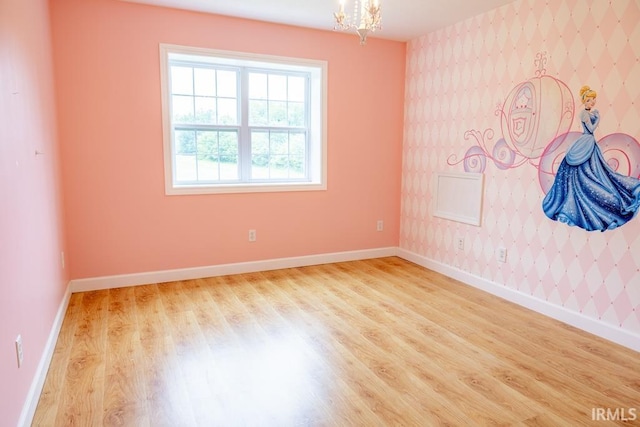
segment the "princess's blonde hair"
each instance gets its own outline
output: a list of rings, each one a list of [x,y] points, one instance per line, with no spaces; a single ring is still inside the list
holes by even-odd
[[[584,104],[587,98],[595,98],[598,96],[597,95],[596,91],[592,90],[589,86],[585,85],[580,90],[580,94],[582,103]]]

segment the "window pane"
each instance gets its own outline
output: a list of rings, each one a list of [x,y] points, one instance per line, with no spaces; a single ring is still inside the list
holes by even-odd
[[[274,155],[275,154],[289,154],[288,141],[288,132],[270,132],[270,154]]]
[[[175,159],[176,175],[176,182],[197,181],[197,157],[194,155],[176,155]]]
[[[251,179],[269,179],[269,159],[268,155],[258,155],[252,156]]]
[[[287,103],[282,101],[269,101],[269,126],[285,126],[288,124],[287,115]]]
[[[293,126],[304,127],[305,125],[305,118],[304,103],[290,102],[288,104],[288,122],[289,126]]]
[[[236,99],[226,99],[218,98],[218,124],[225,125],[234,125],[238,124],[238,118],[237,103]]]
[[[235,180],[239,179],[239,165],[238,161],[239,145],[238,131],[219,131],[219,156],[220,162],[219,166],[220,170],[220,180]]]
[[[172,98],[172,108],[173,120],[178,123],[194,123],[194,112],[193,97],[189,96],[175,95]]]
[[[269,132],[261,131],[251,131],[251,179],[265,179],[269,177],[269,171],[268,167],[269,161]]]
[[[235,147],[235,153],[238,154],[238,132],[235,130],[230,130],[226,131],[218,131],[220,144],[225,147],[232,145]]]
[[[237,98],[237,80],[236,82],[237,73],[234,71],[221,70],[217,70],[217,96],[224,97]]]
[[[229,158],[229,161],[223,162],[222,160],[219,165],[220,169],[220,180],[237,180],[239,176],[238,160],[237,156],[234,158]]]
[[[269,154],[269,133],[264,131],[252,131],[251,136],[251,150],[252,154]]]
[[[305,178],[306,175],[305,170],[305,158],[301,156],[290,156],[289,161],[289,178]]]
[[[268,125],[267,101],[257,101],[253,100],[249,102],[249,125],[254,126]]]
[[[301,132],[291,132],[289,136],[289,150],[290,154],[294,155],[305,156],[306,146],[306,141],[305,134]]]
[[[176,153],[180,155],[184,154],[195,155],[196,153],[195,132],[188,130],[176,130],[175,133],[175,149]]]
[[[268,78],[268,96],[270,100],[281,100],[283,101],[287,99],[287,77],[282,75],[270,74]]]
[[[193,95],[193,72],[191,67],[187,67],[171,66],[171,90],[172,94]]]
[[[288,178],[288,156],[284,155],[275,155],[270,157],[270,178]]]
[[[176,181],[192,181],[197,179],[196,154],[196,141],[195,132],[189,131],[177,130],[175,131],[176,171]]]
[[[249,73],[249,99],[267,99],[267,75],[259,73]]]
[[[305,102],[306,83],[306,79],[304,77],[290,76],[288,79],[288,95],[287,99],[290,101]]]
[[[218,163],[206,160],[198,159],[198,181],[215,181],[219,180]]]
[[[218,149],[217,132],[213,131],[198,131],[196,137],[197,137],[198,179],[199,181],[206,180],[218,180],[218,168],[217,164],[218,156]]]
[[[218,147],[217,132],[213,131],[198,131],[197,134],[197,150],[198,160],[213,161],[217,160],[218,156]]]
[[[211,69],[199,68],[194,68],[195,90],[195,94],[202,96],[216,96],[216,86],[215,88],[216,81],[215,70]]]
[[[195,97],[196,113],[195,119],[195,123],[216,124],[216,105],[215,98],[206,97]]]
[[[239,149],[238,146],[238,133],[234,131],[220,131],[219,134],[219,158],[221,162],[232,163],[237,163]]]

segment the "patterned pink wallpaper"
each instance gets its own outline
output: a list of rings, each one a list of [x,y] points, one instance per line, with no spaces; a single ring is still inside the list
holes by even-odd
[[[622,172],[639,167],[635,143],[640,137],[640,2],[633,0],[590,1],[586,0],[560,0],[532,1],[518,0],[511,4],[413,40],[408,44],[400,247],[406,250],[509,288],[636,334],[640,334],[640,218],[635,218],[621,228],[604,232],[589,232],[549,220],[542,211],[541,204],[545,191],[539,172],[544,147],[564,128],[581,133],[580,122],[575,118],[563,122],[558,111],[544,117],[550,132],[543,126],[524,152],[507,165],[491,158],[505,159],[501,111],[512,90],[524,82],[534,82],[543,75],[567,89],[537,89],[558,99],[570,98],[562,102],[580,109],[578,94],[581,86],[588,85],[598,92],[597,106],[602,116],[596,135],[597,140],[614,133],[625,133],[632,143],[617,151]],[[482,225],[477,227],[433,217],[434,172],[471,170],[480,157],[465,158],[465,153],[474,145],[485,146],[485,186]],[[499,246],[507,249],[507,263],[499,263],[496,256]],[[454,242],[461,236],[466,246],[461,251]],[[559,106],[556,102],[541,109],[543,113]]]

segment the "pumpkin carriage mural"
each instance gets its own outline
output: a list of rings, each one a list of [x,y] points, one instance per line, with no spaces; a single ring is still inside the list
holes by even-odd
[[[576,112],[572,94],[565,82],[545,74],[546,54],[538,53],[535,60],[537,68],[534,77],[518,84],[511,91],[502,105],[497,106],[496,115],[500,117],[501,136],[490,150],[486,142],[494,137],[494,129],[487,129],[483,132],[472,130],[465,132],[464,139],[474,139],[477,143],[468,149],[460,161],[452,154],[446,162],[452,166],[462,163],[466,172],[484,172],[489,158],[502,171],[529,164],[537,169],[540,186],[545,196],[542,205],[545,215],[551,219],[590,231],[606,231],[623,225],[634,217],[640,206],[640,145],[636,139],[624,133],[609,134],[597,141],[593,135],[601,119],[599,111],[595,107],[598,92],[586,86],[581,88],[579,98],[582,105],[577,115],[582,127],[582,132],[570,131]]]

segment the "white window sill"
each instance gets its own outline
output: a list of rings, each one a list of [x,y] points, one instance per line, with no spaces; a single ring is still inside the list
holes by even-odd
[[[288,183],[278,184],[271,183],[259,184],[239,184],[235,183],[226,185],[225,184],[209,185],[189,185],[175,186],[166,189],[166,195],[183,195],[206,194],[252,193],[267,192],[281,192],[304,191],[323,191],[327,189],[326,183],[311,183],[307,182],[299,183]]]

